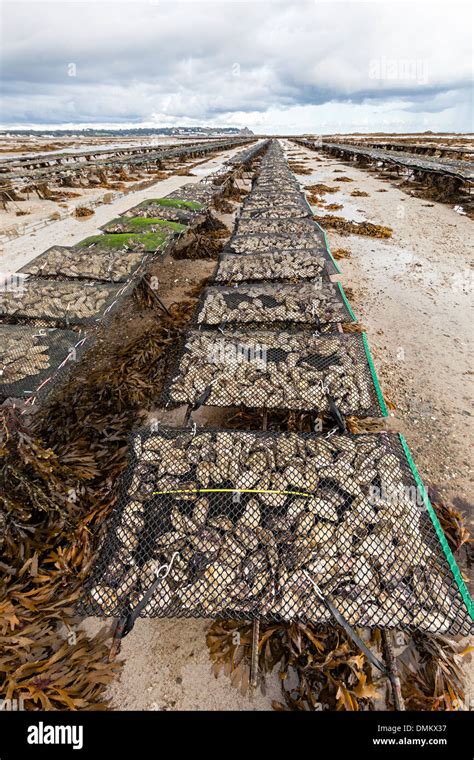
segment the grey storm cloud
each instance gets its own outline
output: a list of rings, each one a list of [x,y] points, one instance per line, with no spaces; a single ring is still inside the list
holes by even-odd
[[[73,2],[15,2],[8,0],[3,5],[2,32],[2,75],[4,86],[2,117],[3,124],[104,123],[234,123],[252,124],[260,115],[289,114],[305,108],[354,105],[368,104],[408,113],[445,111],[469,102],[471,42],[469,28],[469,4],[435,3],[315,2],[311,0],[256,2],[167,2],[115,2],[108,0]]]

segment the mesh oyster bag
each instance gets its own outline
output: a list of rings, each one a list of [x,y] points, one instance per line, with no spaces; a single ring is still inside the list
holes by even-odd
[[[89,249],[95,254],[111,250],[135,251],[146,253],[152,253],[163,252],[176,233],[169,227],[177,223],[169,222],[167,227],[161,226],[159,231],[145,231],[142,229],[137,232],[104,232],[100,234],[91,236],[78,243],[76,247]],[[122,224],[130,223],[132,220],[127,220]],[[123,221],[119,219],[118,225]],[[139,219],[138,222],[144,220]]]
[[[244,256],[240,254],[221,254],[214,276],[214,282],[219,283],[259,282],[263,281],[272,282],[284,281],[294,282],[324,278],[336,272],[332,260],[328,258],[325,251],[321,250],[316,252],[305,250],[291,251],[275,251],[258,254],[248,254]]]
[[[129,285],[113,285],[109,283],[71,280],[49,280],[41,278],[28,278],[22,282],[21,288],[6,292],[0,292],[0,322],[9,323],[26,322],[39,326],[60,326],[92,324],[100,319],[105,313],[109,313],[118,306],[122,298],[129,291]]]
[[[268,330],[240,330],[217,332],[191,330],[187,332],[176,352],[177,358],[163,391],[163,403],[174,406],[183,404],[194,405],[205,402],[208,406],[294,410],[327,413],[331,408],[331,399],[342,415],[375,416],[387,413],[364,334],[342,334],[323,336],[300,332],[275,332]]]
[[[97,246],[85,247],[73,247],[53,246],[21,268],[19,273],[48,278],[68,278],[87,279],[108,282],[123,282],[128,280],[142,264],[148,255],[141,252],[104,250]]]
[[[321,233],[320,230],[310,218],[293,218],[290,216],[287,218],[236,218],[235,232],[237,236],[250,234],[275,235],[286,235],[290,237],[294,237],[301,234],[306,235],[314,234],[319,238]]]
[[[293,235],[277,234],[239,234],[235,235],[230,239],[225,248],[225,252],[243,255],[255,253],[267,252],[273,250],[287,251],[298,250],[308,250],[320,252],[320,255],[327,255],[327,251],[323,240],[320,235],[316,232],[308,234],[297,233]]]
[[[151,589],[151,596],[140,612],[141,617],[222,617],[322,623],[331,622],[330,613],[317,595],[314,584],[352,625],[413,630],[437,633],[468,633],[472,626],[472,604],[403,439],[387,434],[360,436],[335,435],[326,439],[310,434],[198,430],[185,429],[140,430],[132,440],[130,464],[124,477],[119,501],[78,607],[81,614],[124,617],[137,606]],[[159,569],[167,566],[166,578],[156,579]]]
[[[342,289],[341,283],[329,283],[318,280],[312,282],[304,282],[298,285],[272,283],[243,285],[231,287],[214,286],[205,288],[201,296],[192,325],[208,328],[214,328],[222,326],[264,326],[282,329],[286,326],[297,325],[319,331],[323,325],[355,321],[355,317]]]
[[[206,206],[212,199],[215,195],[221,192],[221,188],[202,182],[197,183],[189,183],[180,187],[178,193],[173,193],[165,197],[177,201],[192,201],[201,204],[201,206]]]
[[[243,206],[238,217],[240,221],[249,220],[253,221],[258,219],[263,220],[288,219],[286,218],[297,219],[302,219],[311,217],[313,212],[305,205],[289,205],[282,204],[269,206],[263,205],[257,205],[251,208]]]
[[[297,211],[302,209],[309,214],[309,210],[304,198],[300,192],[291,192],[270,194],[262,193],[257,194],[252,191],[244,200],[242,207],[242,213],[253,212],[265,208],[269,210],[273,208],[277,209],[281,206]]]
[[[51,388],[58,367],[62,364],[70,369],[78,356],[80,346],[85,334],[72,331],[53,328],[41,328],[19,325],[0,325],[0,398],[4,400],[9,397],[27,399],[44,384],[44,393]]]
[[[187,225],[158,217],[152,218],[140,216],[136,217],[127,217],[121,216],[113,219],[100,227],[99,229],[106,233],[124,234],[129,233],[136,234],[159,233],[160,235],[172,237],[174,234],[178,234],[186,229]]]
[[[132,217],[159,218],[184,224],[191,224],[202,208],[202,204],[195,202],[182,200],[164,199],[151,199],[144,201],[119,215],[123,217]]]

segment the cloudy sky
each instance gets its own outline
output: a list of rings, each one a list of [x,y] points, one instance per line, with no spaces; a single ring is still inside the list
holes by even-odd
[[[456,130],[472,131],[472,14],[470,3],[440,2],[378,2],[303,0],[220,0],[215,2],[160,0],[121,2],[114,0],[63,0],[55,2],[8,0],[2,1],[1,58],[4,95],[0,120],[3,126],[17,127],[61,125],[172,126],[246,126],[259,133]]]

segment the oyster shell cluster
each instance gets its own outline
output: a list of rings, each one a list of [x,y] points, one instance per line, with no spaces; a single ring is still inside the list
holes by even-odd
[[[197,315],[197,322],[201,325],[215,326],[225,323],[253,323],[292,322],[317,329],[323,324],[347,321],[347,313],[336,286],[331,283],[316,283],[303,283],[298,285],[280,284],[241,285],[237,288],[212,287],[205,290],[200,308]]]
[[[332,397],[342,414],[368,414],[374,405],[372,380],[367,365],[362,363],[363,347],[361,334],[334,337],[255,330],[250,332],[231,330],[222,335],[218,333],[191,331],[187,332],[184,352],[178,364],[177,372],[169,384],[168,397],[174,403],[195,404],[203,393],[211,389],[205,404],[219,406],[236,406],[328,411],[329,407],[328,395]]]
[[[179,196],[172,194],[165,197],[177,200],[182,200],[193,201],[207,205],[216,194],[219,194],[220,190],[220,186],[214,186],[212,183],[201,182],[197,183],[187,183],[179,188]]]
[[[124,212],[121,216],[128,218],[138,217],[149,218],[156,218],[184,224],[189,224],[193,222],[197,212],[190,209],[167,206],[151,201],[147,201],[136,206]]]
[[[3,330],[0,334],[0,386],[15,383],[31,375],[35,375],[50,367],[49,344],[34,329],[28,332],[17,330]]]
[[[106,251],[98,249],[94,246],[89,248],[54,246],[20,269],[21,273],[45,277],[56,277],[79,278],[115,282],[127,281],[143,260],[144,254],[139,252],[121,251]]]
[[[244,203],[239,217],[240,221],[249,220],[273,220],[300,219],[302,220],[311,216],[311,212],[305,205],[295,204],[289,206],[280,204],[270,205],[262,203],[259,205],[252,204]]]
[[[294,434],[270,435],[240,432],[209,432],[169,431],[165,434],[137,435],[134,444],[136,461],[121,514],[114,529],[114,550],[89,594],[101,613],[114,615],[127,598],[133,607],[152,584],[161,565],[171,563],[171,569],[141,613],[145,616],[249,616],[318,622],[329,621],[329,614],[318,598],[311,581],[315,581],[352,625],[386,625],[446,631],[456,622],[457,609],[440,566],[426,541],[422,511],[406,485],[406,478],[388,439],[378,436],[324,438]]]
[[[269,253],[241,255],[237,254],[225,254],[221,256],[215,276],[215,282],[236,282],[274,280],[297,280],[312,279],[321,277],[325,271],[326,265],[326,259],[321,255],[315,255],[312,251],[299,250],[295,251],[277,251]]]
[[[325,254],[325,247],[321,240],[316,233],[304,235],[300,234],[290,237],[286,235],[270,234],[237,234],[230,239],[227,249],[237,254],[247,254],[263,252],[273,249],[285,252],[295,250],[311,250],[315,256]]]
[[[113,286],[90,282],[50,281],[39,278],[32,280],[26,280],[18,291],[0,292],[0,317],[26,318],[34,320],[45,320],[61,322],[66,321],[72,323],[95,318],[101,315],[107,305],[112,299],[118,288]]]
[[[286,213],[286,217],[292,217],[294,213],[303,212],[305,216],[311,213],[300,192],[287,193],[283,196],[279,194],[261,193],[257,194],[253,191],[244,202],[242,209],[242,213],[253,213],[265,209],[271,212],[271,217],[279,208],[283,208],[290,213]]]
[[[123,233],[139,234],[141,231],[145,233],[159,233],[171,237],[175,234],[176,230],[170,225],[174,224],[161,219],[152,223],[146,223],[146,217],[141,217],[147,225],[142,230],[138,229],[133,223],[136,217],[118,217],[103,225],[100,229],[105,233],[114,233],[125,234]]]
[[[239,218],[237,225],[238,234],[243,235],[253,233],[298,236],[302,233],[309,234],[318,234],[318,229],[313,222],[309,219],[304,218],[300,219],[286,218],[264,218],[262,219],[257,216],[256,218]]]

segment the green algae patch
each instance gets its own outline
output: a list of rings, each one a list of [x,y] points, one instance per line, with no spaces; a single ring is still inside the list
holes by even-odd
[[[170,236],[164,232],[148,232],[144,233],[115,233],[91,236],[76,244],[80,247],[97,246],[98,248],[110,250],[128,250],[155,251],[164,246]]]
[[[157,199],[150,199],[142,202],[139,205],[140,208],[144,208],[149,205],[158,205],[170,207],[190,209],[191,210],[199,210],[204,208],[204,204],[196,201],[183,200],[179,199],[171,198],[161,198]]]
[[[186,225],[180,223],[153,217],[119,217],[113,219],[102,227],[101,229],[108,233],[124,233],[161,232],[160,227],[165,234],[170,233],[179,233],[186,229]]]

